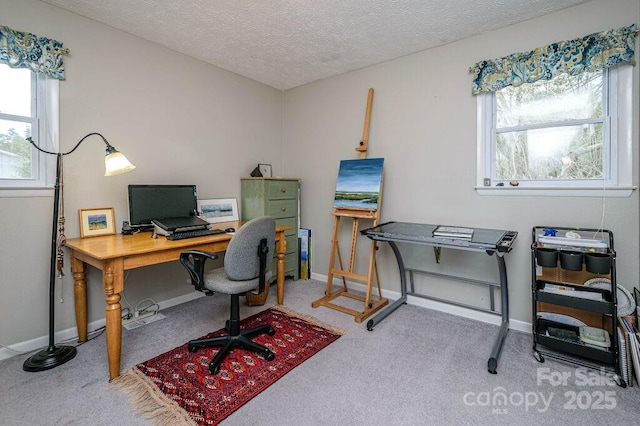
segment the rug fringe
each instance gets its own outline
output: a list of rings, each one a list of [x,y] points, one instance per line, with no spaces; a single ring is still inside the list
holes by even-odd
[[[297,317],[315,325],[322,327],[336,334],[341,335],[347,335],[347,330],[326,323],[310,315],[300,313],[282,305],[276,305],[271,308],[282,312],[291,316]]]
[[[134,410],[137,414],[145,417],[151,420],[158,426],[189,425],[189,426],[198,424],[176,403],[164,395],[156,385],[151,380],[135,367],[133,367],[111,381],[112,385],[130,397]]]

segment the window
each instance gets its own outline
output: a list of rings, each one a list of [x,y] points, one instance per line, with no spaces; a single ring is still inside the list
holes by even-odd
[[[37,195],[32,192],[15,193],[14,189],[41,189],[52,186],[55,169],[55,156],[43,154],[36,150],[25,138],[30,137],[44,149],[57,151],[57,109],[58,81],[45,77],[23,68],[11,68],[7,65],[0,64],[0,135],[0,189],[5,196],[9,192],[11,196],[22,195]]]
[[[581,73],[577,75],[562,74],[550,80],[540,80],[530,84],[508,87],[478,96],[478,164],[477,187],[479,193],[530,193],[552,195],[602,195],[603,187],[610,195],[629,196],[631,189],[631,139],[632,109],[631,102],[632,66],[620,66],[603,70]]]

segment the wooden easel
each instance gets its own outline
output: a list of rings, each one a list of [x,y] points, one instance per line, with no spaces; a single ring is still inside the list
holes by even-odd
[[[332,240],[332,249],[330,257],[329,270],[325,296],[313,302],[311,307],[325,306],[354,316],[355,321],[359,323],[388,304],[388,299],[382,297],[380,284],[375,255],[377,247],[375,241],[371,242],[368,274],[361,274],[354,272],[359,224],[361,219],[374,221],[372,226],[377,226],[382,198],[382,186],[381,184],[377,210],[370,210],[343,208],[334,207],[333,214],[335,218]],[[345,271],[339,245],[338,240],[341,218],[352,218],[351,250],[348,267]],[[360,159],[365,159],[368,146],[368,137],[374,90],[369,88],[363,135],[359,145],[356,149],[360,154]],[[333,303],[333,300],[341,296],[356,300],[364,303],[364,309],[360,311]],[[365,296],[349,293],[347,286],[347,279],[366,283],[367,287]],[[343,288],[333,292],[333,280],[334,276],[342,277]],[[377,284],[378,292],[378,300],[373,300],[372,296],[373,278],[374,272]],[[339,268],[335,267],[336,255],[339,263]]]

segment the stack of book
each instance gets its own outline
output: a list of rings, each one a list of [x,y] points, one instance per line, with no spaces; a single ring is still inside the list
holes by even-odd
[[[472,239],[473,235],[473,229],[471,228],[458,227],[448,226],[438,226],[433,232],[434,237],[446,238],[465,239]]]

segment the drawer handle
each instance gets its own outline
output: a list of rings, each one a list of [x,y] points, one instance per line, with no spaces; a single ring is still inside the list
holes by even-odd
[[[286,210],[286,207],[282,207],[281,210],[282,212],[286,212],[287,208]]]
[[[286,193],[286,188],[281,188],[281,192],[284,193]]]

